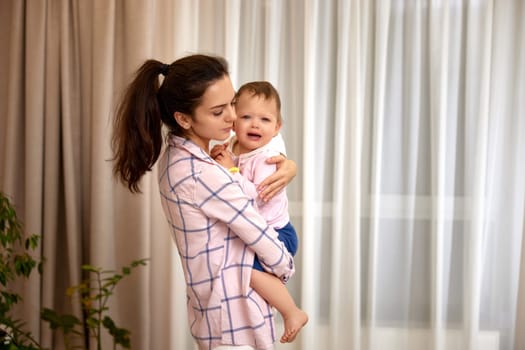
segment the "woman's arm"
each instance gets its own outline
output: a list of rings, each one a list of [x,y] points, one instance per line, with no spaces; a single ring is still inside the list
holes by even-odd
[[[201,209],[208,218],[218,220],[228,225],[233,232],[249,247],[256,253],[265,269],[279,277],[283,281],[287,281],[293,274],[295,270],[293,258],[278,237],[277,231],[273,230],[251,204],[251,200],[245,195],[237,182],[231,180],[225,170],[216,171],[208,167],[207,170],[200,173],[195,198],[197,207]]]
[[[282,155],[278,155],[267,159],[267,163],[276,164],[277,168],[276,172],[269,176],[258,185],[259,196],[264,202],[268,202],[271,198],[284,189],[289,182],[294,178],[297,172],[297,167],[295,162],[286,158]]]

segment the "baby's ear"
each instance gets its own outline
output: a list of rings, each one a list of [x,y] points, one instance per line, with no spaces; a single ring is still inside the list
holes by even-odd
[[[277,136],[277,135],[280,131],[282,124],[282,122],[281,121],[277,121],[274,133],[273,137],[274,135],[274,137]]]

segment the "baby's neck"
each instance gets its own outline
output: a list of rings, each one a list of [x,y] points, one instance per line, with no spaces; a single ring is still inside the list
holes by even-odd
[[[232,150],[235,155],[238,156],[242,154],[245,154],[253,151],[256,149],[247,149],[241,146],[238,140],[237,139],[233,145]],[[262,146],[260,147],[265,147],[263,146]]]
[[[238,156],[241,154],[245,153],[247,153],[242,151],[240,144],[237,139],[233,145],[232,150],[235,155]]]

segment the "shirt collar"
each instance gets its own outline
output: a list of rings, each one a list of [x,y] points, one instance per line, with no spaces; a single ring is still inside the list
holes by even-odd
[[[214,163],[215,162],[201,147],[197,145],[192,141],[176,135],[170,134],[168,140],[168,144],[171,146],[181,148],[185,150],[197,158],[210,163]]]

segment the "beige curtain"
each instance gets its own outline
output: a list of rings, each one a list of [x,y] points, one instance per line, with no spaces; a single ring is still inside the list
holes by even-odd
[[[499,1],[219,0],[1,0],[0,11],[0,189],[12,197],[28,232],[42,235],[41,254],[45,259],[44,271],[20,287],[25,301],[17,311],[46,348],[61,350],[63,345],[38,318],[42,306],[79,313],[64,294],[67,286],[80,282],[80,265],[86,263],[114,270],[138,258],[149,258],[147,266],[137,270],[119,286],[110,311],[117,324],[132,331],[132,349],[194,349],[186,320],[184,281],[158,197],[155,170],[142,181],[142,194],[133,195],[112,179],[110,142],[112,113],[123,88],[141,61],[152,57],[167,62],[191,52],[217,53],[228,58],[235,87],[248,80],[269,79],[279,88],[283,100],[284,134],[289,157],[298,161],[299,173],[288,189],[292,220],[299,230],[301,245],[297,260],[298,272],[289,285],[293,297],[310,313],[310,321],[300,339],[282,349],[386,349],[440,349],[521,349],[525,346],[524,285],[525,161],[525,4],[520,0]]]
[[[65,293],[67,286],[78,283],[81,277],[80,267],[84,262],[110,269],[118,269],[135,259],[150,258],[147,267],[137,270],[129,279],[122,282],[112,305],[112,314],[119,325],[132,330],[132,344],[135,349],[183,349],[191,347],[186,325],[183,283],[175,272],[173,248],[159,204],[154,176],[148,176],[142,185],[143,195],[131,195],[112,180],[109,142],[111,130],[111,119],[116,99],[130,75],[145,58],[153,57],[169,62],[185,51],[197,51],[196,22],[192,17],[198,4],[191,1],[69,1],[63,0],[15,1],[0,2],[2,43],[1,66],[1,156],[0,188],[13,198],[28,231],[42,235],[41,254],[46,259],[42,276],[35,275],[23,290],[24,302],[19,314],[28,321],[28,327],[45,346],[56,349],[61,346],[52,337],[46,325],[39,322],[39,310],[43,307],[52,307],[62,311],[72,311]]]

